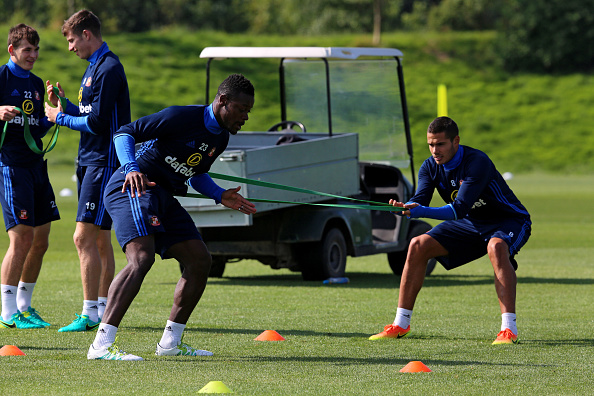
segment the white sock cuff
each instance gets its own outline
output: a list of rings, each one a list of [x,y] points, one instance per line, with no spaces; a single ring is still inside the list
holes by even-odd
[[[109,346],[115,342],[115,339],[118,328],[114,326],[105,323],[101,323],[98,328],[96,336],[93,345],[95,349],[99,349],[106,346]]]
[[[187,325],[174,322],[167,320],[167,321],[160,343],[161,347],[169,349],[174,347],[178,345],[181,340],[183,331]]]
[[[30,288],[34,288],[36,284],[37,283],[28,283],[20,281],[19,280],[18,286],[19,290],[21,287],[24,287],[28,289]]]
[[[413,311],[411,310],[406,309],[402,308],[397,308],[397,314],[400,314],[407,315],[411,316]]]
[[[514,313],[502,313],[501,317],[502,317],[501,331],[505,330],[506,328],[511,330],[516,336],[518,332],[517,327],[516,318],[516,314]]]
[[[1,291],[3,296],[6,294],[12,294],[16,296],[16,294],[18,287],[16,286],[15,286],[3,284],[0,285],[0,289]]]
[[[36,283],[27,283],[19,281],[18,285],[17,296],[17,306],[19,311],[23,312],[27,311],[32,304],[31,303],[33,291],[35,287]]]
[[[107,303],[107,297],[99,297],[98,300],[98,320],[100,320],[104,315]]]
[[[96,300],[84,300],[83,303],[83,309],[81,315],[85,315],[88,316],[90,321],[96,322],[99,320],[98,317],[98,301]]]
[[[171,327],[174,332],[180,331],[178,332],[182,333],[186,326],[186,324],[182,324],[167,320],[166,327],[168,326],[172,326]]]
[[[110,333],[114,332],[113,333],[117,332],[118,328],[118,327],[105,323],[101,323],[98,328],[98,332],[101,329],[105,330],[105,332]]]
[[[412,316],[412,310],[410,310],[402,308],[397,308],[397,311],[395,319],[393,324],[402,328],[405,329],[410,325],[410,321]]]
[[[17,291],[17,286],[1,284],[0,289],[2,305],[2,316],[4,320],[9,320],[13,314],[15,314],[18,310],[16,301]]]

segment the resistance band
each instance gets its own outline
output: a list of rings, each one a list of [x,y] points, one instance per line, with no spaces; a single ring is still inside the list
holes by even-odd
[[[239,177],[220,174],[212,172],[207,173],[213,178],[265,187],[314,195],[320,195],[335,198],[365,203],[367,205],[361,204],[355,204],[351,205],[345,204],[334,204],[312,203],[275,200],[252,198],[247,199],[254,202],[279,203],[319,206],[336,207],[354,209],[376,210],[383,211],[402,211],[408,209],[395,207],[390,204],[347,197],[306,189],[268,182]],[[196,198],[209,198],[201,194],[188,193],[186,196]]]
[[[52,150],[55,146],[57,142],[59,131],[59,125],[56,124],[53,134],[45,150],[40,150],[37,146],[35,140],[32,136],[30,132],[29,124],[27,115],[19,106],[14,108],[21,113],[23,118],[24,136],[25,141],[29,147],[34,153],[42,155]],[[57,95],[59,99],[63,109],[66,109],[67,103],[65,98],[58,95],[58,88],[54,86],[53,92]],[[0,140],[0,150],[2,148],[7,130],[8,122],[5,123]]]

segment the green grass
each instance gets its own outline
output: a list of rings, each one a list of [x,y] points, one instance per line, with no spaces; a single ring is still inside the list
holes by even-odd
[[[447,84],[449,113],[462,127],[462,142],[485,150],[501,170],[519,174],[509,183],[533,216],[534,227],[531,239],[519,255],[518,318],[521,344],[494,348],[490,344],[499,329],[500,317],[489,261],[482,259],[449,273],[439,266],[421,291],[413,319],[413,336],[399,342],[371,342],[366,339],[393,319],[399,283],[383,255],[348,260],[347,271],[351,284],[328,287],[302,280],[299,274],[271,269],[251,260],[228,265],[224,279],[212,279],[186,331],[186,342],[215,352],[212,358],[157,358],[152,354],[169,313],[174,286],[179,274],[176,262],[158,260],[121,326],[120,343],[126,351],[146,357],[145,363],[87,362],[85,353],[95,334],[61,334],[56,329],[70,323],[83,304],[78,259],[72,240],[77,198],[57,198],[63,220],[53,224],[50,245],[34,298],[35,306],[53,327],[37,331],[0,331],[0,345],[18,345],[27,357],[0,357],[0,390],[15,386],[18,394],[79,394],[83,385],[101,394],[194,394],[210,381],[222,381],[237,394],[476,394],[589,394],[594,387],[594,372],[591,303],[594,299],[591,236],[594,232],[594,215],[589,209],[594,188],[591,123],[591,75],[542,76],[533,74],[509,75],[501,71],[492,48],[493,33],[384,33],[382,46],[402,49],[416,166],[427,156],[425,129],[436,113],[437,84]],[[369,46],[369,36],[294,37],[231,35],[216,32],[169,30],[107,37],[108,44],[122,59],[130,84],[133,120],[172,104],[203,103],[206,64],[197,57],[202,47],[222,45],[253,46]],[[41,58],[34,71],[44,79],[62,82],[69,97],[75,98],[86,63],[67,51],[66,42],[58,30],[41,32]],[[238,62],[225,62],[215,78],[240,70],[257,82],[256,103],[247,130],[264,130],[278,121],[276,74],[272,80],[263,61],[242,70]],[[47,156],[56,194],[63,188],[76,189],[71,179],[79,132],[63,130],[57,148]],[[402,374],[398,371],[411,360],[421,360],[434,371],[428,374]],[[271,343],[252,341],[265,329],[275,329],[288,341]],[[126,262],[114,241],[118,271]],[[0,238],[0,251],[6,251],[7,236]]]
[[[518,319],[520,345],[495,347],[490,345],[499,329],[500,315],[493,283],[491,266],[485,258],[448,273],[440,266],[426,281],[414,311],[412,337],[403,340],[370,342],[366,339],[394,318],[399,279],[391,274],[385,255],[349,259],[346,272],[351,281],[348,285],[324,286],[319,282],[304,282],[299,275],[285,270],[276,271],[251,260],[228,265],[224,279],[211,279],[204,295],[189,322],[184,341],[216,353],[210,358],[157,358],[153,353],[169,313],[174,286],[179,274],[176,262],[158,260],[147,277],[140,292],[123,321],[119,333],[119,342],[126,351],[145,357],[145,362],[99,362],[86,360],[86,351],[95,333],[58,334],[57,329],[69,323],[81,309],[82,295],[76,252],[71,239],[74,228],[75,198],[58,198],[62,220],[53,224],[51,244],[34,297],[35,306],[53,326],[44,330],[0,331],[0,344],[18,345],[27,355],[23,357],[0,357],[0,388],[24,395],[82,394],[86,389],[99,394],[194,394],[210,381],[221,381],[239,395],[350,394],[354,395],[415,394],[498,394],[587,395],[594,387],[594,350],[592,304],[594,298],[591,236],[593,232],[594,214],[588,210],[594,190],[593,176],[552,176],[544,174],[528,174],[515,177],[510,183],[534,217],[533,237],[519,254]],[[54,189],[73,188],[71,167],[50,168]],[[398,371],[413,359],[423,361],[433,373],[403,374]],[[274,329],[287,339],[282,342],[259,342],[252,340],[266,329]],[[115,248],[118,271],[125,263],[124,255]],[[6,250],[7,237],[0,239],[0,251]]]

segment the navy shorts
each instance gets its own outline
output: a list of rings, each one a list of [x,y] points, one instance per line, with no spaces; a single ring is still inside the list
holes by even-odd
[[[105,230],[111,230],[112,220],[105,207],[104,200],[104,192],[108,182],[116,168],[108,167],[80,166],[77,168],[78,190],[78,205],[76,221],[94,224],[100,226]]]
[[[195,239],[202,240],[201,236],[189,214],[174,197],[171,193],[158,186],[147,189],[146,193],[139,197],[131,197],[129,189],[124,193],[121,192],[125,177],[123,172],[118,171],[113,175],[105,192],[105,203],[108,211],[113,219],[114,229],[118,242],[124,251],[126,244],[136,238],[149,235],[154,235],[155,241],[155,251],[164,259],[170,258],[166,253],[171,246],[184,241]]]
[[[54,192],[50,183],[47,170],[47,164],[44,160],[37,166],[31,168],[4,166],[0,167],[2,171],[0,175],[0,202],[2,206],[5,225],[7,230],[19,224],[36,227],[60,219],[59,211],[56,204]]]
[[[531,233],[531,222],[529,218],[512,218],[504,219],[496,223],[471,221],[466,218],[457,220],[444,221],[427,232],[448,251],[448,255],[435,258],[448,270],[455,268],[475,260],[487,254],[487,247],[490,239],[496,237],[504,240],[509,247],[510,260],[517,270],[517,263],[514,257],[529,238]]]

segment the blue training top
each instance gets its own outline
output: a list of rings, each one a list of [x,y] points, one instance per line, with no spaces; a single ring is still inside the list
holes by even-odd
[[[423,206],[411,210],[411,217],[425,217],[443,219],[460,219],[464,217],[472,221],[484,221],[491,222],[510,217],[530,218],[529,213],[514,194],[487,155],[482,151],[466,146],[460,145],[454,157],[444,165],[438,165],[432,157],[426,159],[419,170],[418,187],[416,193],[409,201]],[[436,189],[449,208],[444,207],[443,211],[452,215],[443,217],[431,216],[427,208]]]
[[[184,195],[187,190],[186,182],[190,180],[191,186],[220,202],[220,195],[223,189],[213,186],[212,180],[204,177],[217,157],[226,149],[229,139],[229,131],[220,128],[212,112],[212,106],[196,105],[187,106],[171,106],[151,115],[146,116],[120,128],[114,138],[117,142],[127,134],[135,140],[126,141],[126,145],[143,142],[135,155],[139,171],[147,175],[148,179],[168,191],[177,195]],[[117,143],[122,149],[118,148],[118,154],[126,170],[131,159],[123,150],[123,144]],[[210,191],[203,191],[204,187]],[[193,181],[199,181],[196,185]]]
[[[11,60],[6,64],[0,67],[0,105],[7,105],[20,107],[27,115],[30,131],[39,149],[43,149],[41,139],[53,124],[46,119],[44,111],[44,103],[45,85],[41,79],[29,71],[23,69]],[[32,152],[24,138],[24,121],[21,113],[9,122],[4,142],[0,152],[0,165],[24,167],[33,167],[43,161],[43,156]],[[0,128],[4,128],[6,122],[0,121]]]
[[[78,94],[78,108],[70,103],[64,113],[59,113],[56,119],[56,123],[81,132],[79,148],[79,165],[86,166],[118,167],[117,157],[113,143],[113,136],[118,129],[131,121],[130,100],[127,80],[123,66],[116,55],[110,51],[105,41],[100,48],[88,58],[89,64],[83,76]]]

